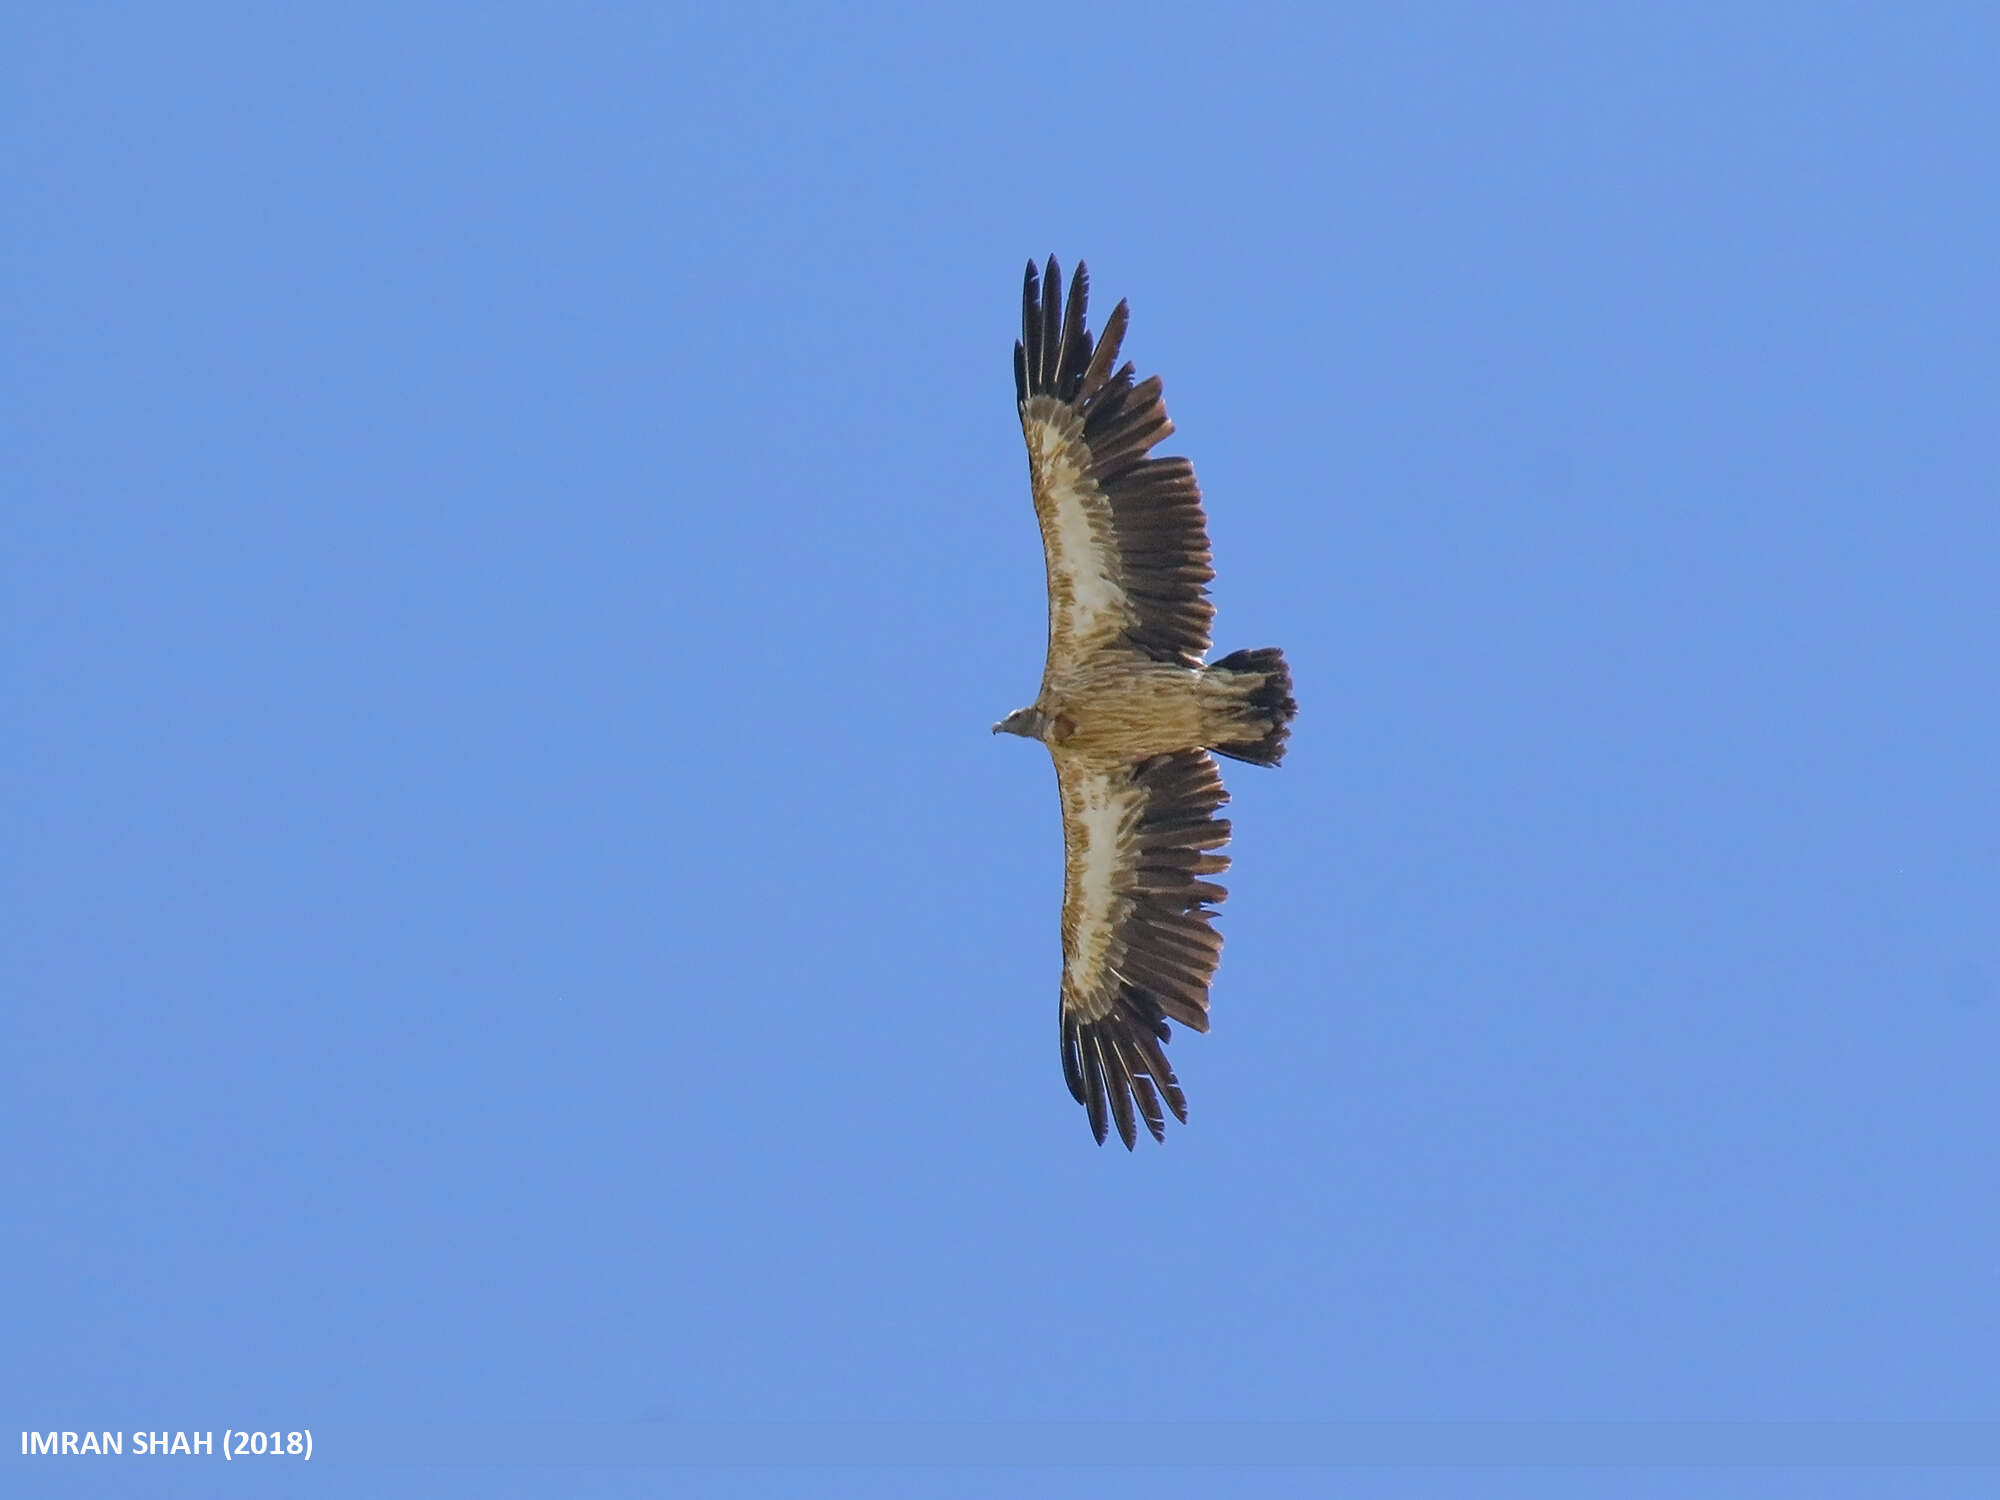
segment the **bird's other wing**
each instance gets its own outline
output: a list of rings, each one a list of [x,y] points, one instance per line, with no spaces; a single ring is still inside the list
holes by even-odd
[[[1226,891],[1213,881],[1230,863],[1218,850],[1229,840],[1230,823],[1215,814],[1227,799],[1215,762],[1206,751],[1192,750],[1154,757],[1133,765],[1109,766],[1055,752],[1067,854],[1062,922],[1064,965],[1060,999],[1061,1047],[1065,1077],[1072,1095],[1085,1107],[1094,1136],[1102,1144],[1113,1121],[1127,1149],[1134,1147],[1139,1118],[1157,1141],[1164,1138],[1165,1108],[1186,1123],[1185,1097],[1164,1055],[1169,1019],[1204,1033],[1208,1028],[1208,993],[1223,941],[1209,924]]]
[[[1065,310],[1056,260],[1051,256],[1044,281],[1029,261],[1024,284],[1022,338],[1014,351],[1017,400],[1030,459],[1033,497],[1045,549],[1049,594],[1049,664],[1051,671],[1120,640],[1152,660],[1198,666],[1209,649],[1213,609],[1205,591],[1213,572],[1200,494],[1192,466],[1184,457],[1149,458],[1151,448],[1173,431],[1157,376],[1135,383],[1131,362],[1114,369],[1129,315],[1121,300],[1095,343],[1086,324],[1088,270],[1078,263]]]

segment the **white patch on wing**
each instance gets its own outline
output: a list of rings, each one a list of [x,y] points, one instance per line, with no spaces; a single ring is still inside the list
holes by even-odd
[[[1070,802],[1071,836],[1079,841],[1075,952],[1071,957],[1071,996],[1084,1020],[1095,1020],[1112,1011],[1107,984],[1118,916],[1123,902],[1117,886],[1137,805],[1137,791],[1128,783],[1116,783],[1099,773],[1087,773],[1079,778]]]
[[[1120,629],[1129,621],[1128,601],[1116,578],[1116,544],[1110,532],[1109,506],[1085,467],[1089,453],[1079,437],[1071,439],[1066,426],[1041,415],[1030,415],[1024,423],[1040,496],[1046,498],[1051,513],[1043,523],[1051,575],[1068,588],[1052,590],[1052,608],[1064,616],[1052,633],[1057,639],[1084,640]]]

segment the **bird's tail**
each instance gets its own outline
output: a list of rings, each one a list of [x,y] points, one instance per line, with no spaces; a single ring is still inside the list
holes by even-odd
[[[1282,759],[1297,706],[1293,698],[1290,670],[1279,648],[1239,650],[1208,665],[1206,672],[1210,680],[1222,684],[1225,706],[1224,732],[1231,738],[1208,746],[1216,753],[1253,764],[1276,767]]]

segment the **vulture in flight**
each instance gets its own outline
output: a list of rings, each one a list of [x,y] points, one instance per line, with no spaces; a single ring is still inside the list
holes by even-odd
[[[1280,763],[1295,710],[1288,667],[1278,648],[1237,651],[1209,664],[1211,554],[1196,476],[1186,458],[1148,456],[1171,431],[1158,376],[1135,382],[1133,364],[1117,362],[1129,314],[1122,300],[1095,341],[1086,323],[1087,271],[1077,265],[1065,307],[1054,257],[1042,279],[1030,260],[1024,284],[1022,335],[1014,350],[1015,385],[1047,570],[1049,643],[1037,699],[993,727],[1046,744],[1057,774],[1066,848],[1059,1031],[1065,1079],[1100,1145],[1112,1124],[1130,1150],[1140,1121],[1162,1141],[1167,1110],[1185,1124],[1185,1096],[1164,1054],[1170,1021],[1203,1032],[1222,939],[1212,927],[1231,825],[1216,814],[1226,799],[1214,755],[1272,767]]]

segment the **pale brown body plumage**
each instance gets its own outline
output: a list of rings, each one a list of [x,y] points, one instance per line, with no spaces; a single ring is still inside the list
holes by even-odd
[[[1113,1123],[1131,1148],[1140,1122],[1163,1140],[1166,1109],[1185,1122],[1185,1098],[1162,1050],[1172,1019],[1203,1032],[1221,940],[1210,924],[1225,891],[1210,878],[1226,870],[1229,823],[1214,814],[1227,799],[1211,751],[1262,764],[1278,764],[1295,710],[1283,655],[1273,648],[1237,653],[1205,666],[1212,612],[1205,589],[1213,575],[1198,486],[1186,459],[1150,457],[1152,446],[1171,432],[1157,378],[1135,383],[1131,364],[1112,370],[1129,316],[1122,301],[1095,342],[1084,323],[1088,273],[1079,264],[1065,310],[1053,258],[1043,296],[1030,262],[1023,296],[1023,339],[1016,347],[1016,385],[1048,575],[1050,640],[1037,701],[994,727],[1043,740],[1057,768],[1066,842],[1061,1027],[1065,1077],[1101,1143]]]
[[[1250,726],[1238,695],[1200,670],[1169,663],[1135,662],[1123,655],[1108,655],[1070,667],[1059,680],[1046,681],[1035,705],[1051,720],[1043,738],[1052,751],[1085,760],[1107,757],[1120,764],[1178,750],[1191,750],[1241,737]]]

